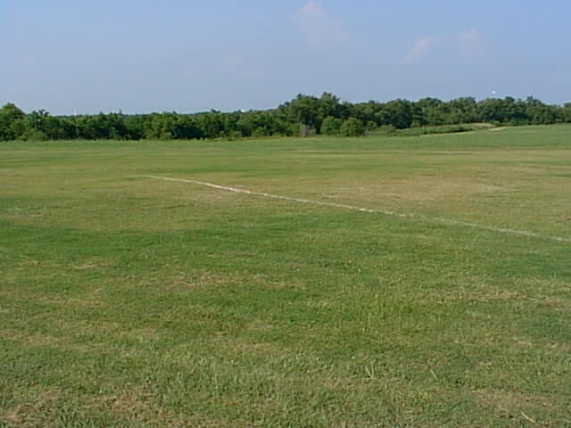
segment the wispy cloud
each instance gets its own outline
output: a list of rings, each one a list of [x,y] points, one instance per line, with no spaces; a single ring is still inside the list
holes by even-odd
[[[406,64],[416,64],[422,62],[430,57],[438,57],[442,60],[451,61],[460,61],[473,62],[483,58],[486,53],[486,46],[485,39],[481,32],[474,28],[455,34],[441,37],[433,36],[425,36],[417,38],[412,47],[404,57],[402,61]]]
[[[434,48],[440,41],[439,37],[429,36],[424,36],[419,38],[415,41],[414,45],[407,54],[402,61],[406,64],[413,64],[417,63],[429,55]]]
[[[316,0],[309,0],[302,8],[297,11],[295,19],[300,30],[304,35],[307,43],[312,47],[321,47],[338,44],[347,40],[348,35],[340,21],[332,16],[322,4]]]
[[[485,45],[483,37],[481,33],[476,29],[471,29],[463,32],[458,35],[457,38],[461,56],[465,59],[471,61],[479,59],[484,56],[485,52]]]

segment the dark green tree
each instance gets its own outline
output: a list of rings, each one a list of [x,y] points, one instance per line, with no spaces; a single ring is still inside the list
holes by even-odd
[[[10,103],[3,106],[0,110],[0,140],[15,140],[21,137],[25,132],[25,122],[26,114],[14,104]]]

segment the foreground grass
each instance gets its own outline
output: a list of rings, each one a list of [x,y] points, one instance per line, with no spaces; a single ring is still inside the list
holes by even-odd
[[[0,425],[17,426],[467,426],[571,425],[571,281],[570,244],[414,219],[355,212],[234,194],[187,184],[150,180],[147,175],[190,178],[282,195],[451,219],[568,238],[571,207],[569,126],[519,128],[462,135],[397,138],[277,140],[265,143],[101,143],[3,144],[0,153]]]

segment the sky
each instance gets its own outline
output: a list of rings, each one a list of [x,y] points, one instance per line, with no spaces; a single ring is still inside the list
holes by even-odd
[[[571,101],[571,3],[567,0],[481,0],[477,1],[439,0],[129,0],[0,0],[0,106],[11,101],[26,111],[44,109],[56,114],[112,112],[139,113],[170,111],[189,113],[214,109],[225,111],[273,108],[301,93],[311,95],[331,92],[350,102],[434,97],[444,100],[473,95],[477,99],[511,96],[521,99],[531,95],[553,105]]]

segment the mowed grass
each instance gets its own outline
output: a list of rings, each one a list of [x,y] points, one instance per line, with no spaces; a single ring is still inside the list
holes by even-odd
[[[314,426],[571,426],[571,127],[565,126],[514,128],[454,135],[351,139],[293,139],[241,142],[121,142],[13,143],[0,145],[0,426]],[[414,215],[405,217],[353,211],[228,192],[197,185],[156,180],[150,175],[203,181],[274,194]],[[430,220],[437,218],[476,223],[487,227],[531,232],[541,237],[528,237]]]

